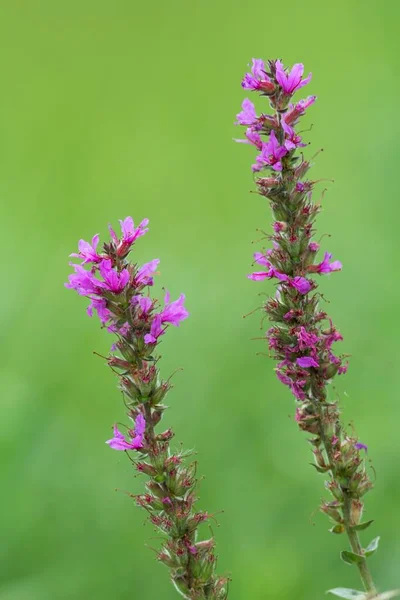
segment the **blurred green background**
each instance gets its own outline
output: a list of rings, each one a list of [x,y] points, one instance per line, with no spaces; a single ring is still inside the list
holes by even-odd
[[[323,479],[309,466],[311,449],[293,422],[293,397],[276,379],[263,342],[251,340],[260,336],[260,316],[241,317],[260,304],[259,291],[273,289],[272,285],[247,281],[258,227],[269,228],[271,219],[264,199],[251,194],[253,150],[231,142],[240,133],[232,126],[244,95],[239,83],[251,57],[281,57],[288,64],[301,60],[314,77],[306,92],[319,95],[304,124],[315,126],[306,135],[313,145],[308,155],[323,147],[312,176],[332,178],[318,232],[332,234],[322,244],[344,263],[343,272],[320,280],[330,304],[327,308],[346,339],[341,349],[353,355],[348,375],[336,383],[347,422],[353,421],[377,472],[377,487],[367,498],[367,517],[377,519],[363,541],[382,534],[382,547],[370,563],[381,590],[399,586],[399,418],[399,234],[398,157],[398,2],[290,0],[283,3],[175,0],[170,2],[3,0],[0,9],[1,90],[0,99],[0,178],[3,291],[1,295],[1,549],[0,600],[176,599],[166,571],[144,545],[157,546],[154,532],[127,496],[115,493],[116,487],[138,493],[142,488],[127,460],[104,445],[113,422],[124,418],[115,378],[93,351],[107,352],[111,339],[85,313],[86,301],[62,287],[68,273],[68,256],[81,236],[86,239],[130,213],[137,221],[149,216],[152,230],[135,246],[138,261],[162,258],[158,289],[166,285],[174,296],[184,290],[191,318],[163,340],[162,372],[167,375],[177,367],[167,420],[183,443],[198,450],[202,509],[225,512],[218,517],[219,572],[232,574],[231,599],[321,599],[330,586],[360,587],[356,571],[338,560],[347,540],[328,534],[328,521],[316,510],[323,493]]]

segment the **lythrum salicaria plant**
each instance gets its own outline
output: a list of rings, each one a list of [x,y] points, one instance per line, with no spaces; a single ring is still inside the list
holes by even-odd
[[[136,228],[130,216],[121,223],[121,237],[110,228],[111,240],[98,252],[99,235],[95,235],[91,243],[81,240],[78,245],[79,253],[70,255],[81,260],[81,264],[72,264],[74,271],[69,277],[68,287],[91,300],[87,310],[90,317],[96,312],[103,327],[114,335],[116,339],[106,360],[108,364],[117,375],[131,424],[123,427],[115,425],[112,438],[106,442],[110,448],[127,453],[135,470],[147,477],[145,494],[131,495],[139,507],[147,511],[151,523],[163,536],[164,542],[157,554],[158,560],[169,568],[172,582],[179,593],[188,600],[224,600],[228,597],[227,578],[215,575],[216,560],[214,538],[200,540],[198,536],[199,525],[209,520],[212,515],[195,509],[196,493],[196,463],[188,463],[191,452],[171,449],[172,430],[156,431],[166,408],[164,400],[171,385],[159,376],[157,346],[169,325],[177,326],[188,317],[183,295],[173,302],[166,292],[163,306],[149,295],[159,260],[155,259],[141,266],[129,261],[128,257],[135,241],[147,232],[147,218]]]
[[[341,558],[358,569],[365,591],[337,588],[329,591],[336,596],[361,600],[377,596],[368,561],[378,548],[379,537],[375,537],[365,548],[361,543],[359,534],[374,522],[362,518],[365,494],[372,488],[365,457],[368,447],[353,434],[346,431],[340,419],[340,412],[337,401],[329,396],[328,387],[335,376],[343,375],[347,369],[346,356],[334,354],[334,345],[342,340],[342,336],[320,304],[321,297],[317,290],[317,277],[340,271],[343,265],[326,251],[323,258],[318,258],[320,246],[314,239],[314,221],[322,206],[312,200],[313,190],[317,182],[307,176],[311,163],[303,157],[303,149],[306,145],[296,129],[302,117],[317,99],[311,95],[292,104],[292,95],[311,81],[311,74],[303,79],[303,64],[295,64],[291,70],[286,69],[280,60],[270,60],[266,65],[262,59],[253,59],[251,71],[244,76],[242,87],[247,91],[259,93],[266,100],[265,111],[259,115],[250,99],[245,99],[236,123],[246,127],[245,139],[236,140],[253,146],[258,152],[252,168],[259,194],[268,199],[274,220],[271,234],[265,236],[270,240],[270,247],[254,254],[254,260],[261,268],[248,276],[254,281],[273,280],[277,282],[276,293],[266,301],[263,309],[273,324],[266,333],[270,351],[277,361],[276,374],[280,381],[291,390],[297,404],[295,418],[301,430],[310,434],[316,472],[326,475],[325,487],[333,499],[322,502],[321,509],[332,522],[331,533],[347,535],[351,548],[342,551]],[[388,592],[380,597],[391,598],[397,592]]]

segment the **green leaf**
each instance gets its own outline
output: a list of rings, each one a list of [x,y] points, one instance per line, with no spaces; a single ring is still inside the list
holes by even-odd
[[[343,598],[347,600],[366,600],[367,597],[365,593],[357,590],[345,588],[333,588],[335,589],[328,590],[327,593]]]
[[[352,529],[357,531],[361,531],[367,529],[374,521],[375,520],[371,520],[366,522],[360,523],[357,525],[352,526]]]
[[[343,524],[336,524],[336,525],[332,527],[329,531],[334,534],[342,534],[345,530],[345,528]]]
[[[348,564],[354,564],[359,563],[363,560],[363,556],[357,554],[349,551],[342,551],[340,555],[343,561]]]
[[[371,542],[366,548],[364,553],[366,557],[368,557],[374,554],[378,548],[380,537],[381,536],[379,536],[374,539]]]
[[[330,470],[330,468],[329,466],[325,467],[321,467],[313,463],[308,463],[312,466],[320,473],[325,473]]]

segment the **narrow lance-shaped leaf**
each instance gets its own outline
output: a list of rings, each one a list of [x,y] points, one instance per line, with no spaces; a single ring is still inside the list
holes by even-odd
[[[336,588],[326,591],[328,593],[347,600],[366,600],[367,598],[366,593],[357,590],[346,588]]]
[[[379,536],[374,539],[371,542],[367,547],[365,550],[365,556],[368,557],[374,554],[378,548],[380,537],[381,536]]]

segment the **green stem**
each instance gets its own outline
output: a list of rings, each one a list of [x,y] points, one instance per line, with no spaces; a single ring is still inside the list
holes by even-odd
[[[336,473],[333,466],[334,462],[332,459],[332,448],[325,430],[325,422],[323,413],[319,402],[314,400],[313,402],[319,416],[320,436],[322,442],[331,467],[330,473],[332,477],[340,487],[344,498],[343,505],[343,523],[353,552],[363,558],[357,564],[359,572],[365,591],[372,594],[376,594],[376,588],[370,571],[365,556],[363,556],[363,551],[357,531],[354,529],[351,514],[352,499],[346,488],[337,481]]]
[[[361,557],[363,553],[358,534],[358,533],[351,525],[351,498],[346,491],[342,489],[344,498],[343,514],[344,524],[350,543],[353,552]],[[362,582],[366,591],[372,593],[376,593],[376,590],[371,573],[368,566],[366,558],[364,556],[357,564]]]

